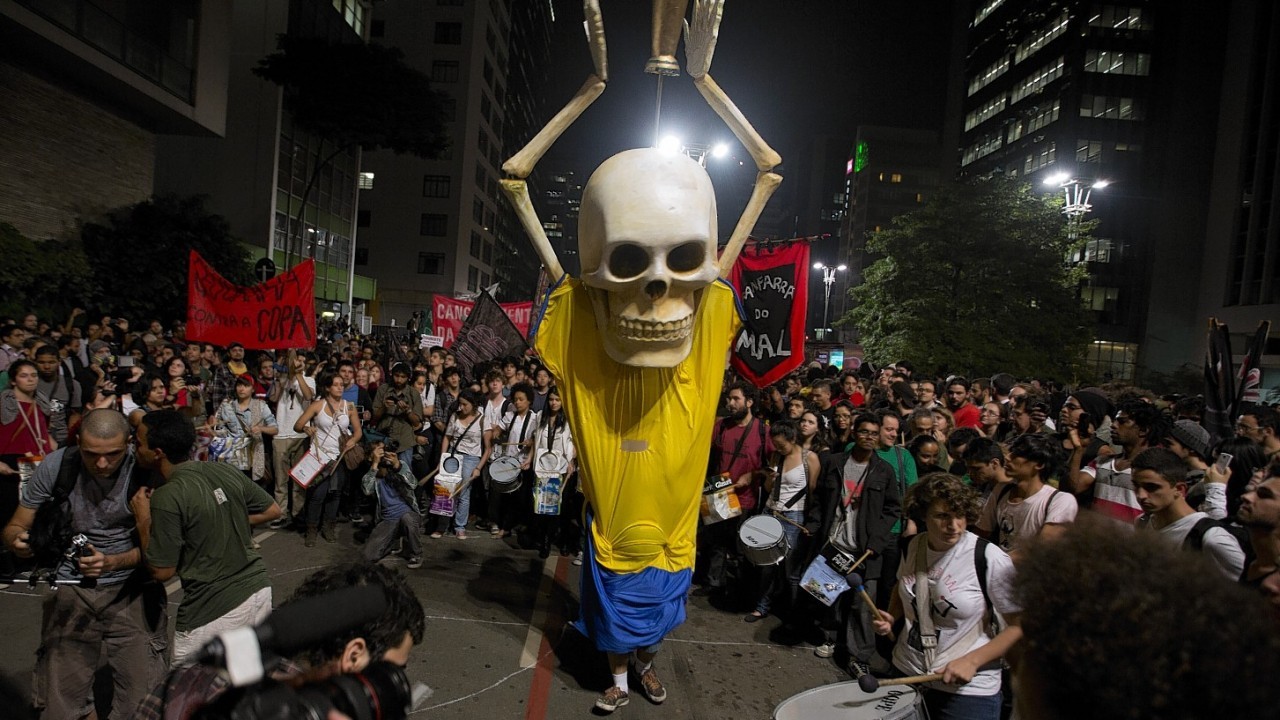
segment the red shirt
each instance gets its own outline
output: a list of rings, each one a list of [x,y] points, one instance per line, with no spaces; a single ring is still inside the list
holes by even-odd
[[[727,420],[722,420],[716,425],[713,437],[713,447],[717,470],[721,473],[727,473],[736,482],[742,475],[762,468],[764,463],[774,450],[767,428],[761,419],[755,417],[748,428],[734,424],[726,426]],[[756,484],[754,480],[748,487],[736,489],[742,511],[748,511],[756,506]],[[742,445],[736,457],[733,452],[742,438]],[[747,435],[743,439],[743,433],[748,431]],[[761,444],[763,438],[763,451]]]
[[[0,425],[0,455],[36,455],[41,456],[57,448],[50,435],[48,421],[35,403],[30,403],[18,400],[19,414],[9,423]]]
[[[952,411],[956,427],[967,427],[981,430],[980,410],[977,406],[970,402],[966,402],[964,405]]]

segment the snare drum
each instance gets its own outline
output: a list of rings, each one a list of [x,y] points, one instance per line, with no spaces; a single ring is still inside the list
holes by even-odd
[[[493,490],[500,493],[510,493],[519,489],[521,485],[521,464],[519,458],[508,456],[504,456],[491,461],[488,469],[489,475],[493,483]]]
[[[922,696],[915,690],[906,686],[884,686],[871,693],[863,692],[856,681],[847,681],[804,691],[785,700],[774,709],[773,720],[927,720],[928,716],[924,706]]]
[[[777,565],[784,559],[789,548],[782,524],[777,518],[766,515],[757,515],[749,518],[743,522],[738,531],[738,546],[745,557],[753,564],[759,566]]]

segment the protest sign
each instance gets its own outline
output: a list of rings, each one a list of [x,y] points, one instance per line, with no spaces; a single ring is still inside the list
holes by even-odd
[[[807,310],[809,247],[808,242],[797,242],[774,246],[753,245],[744,250],[733,266],[730,279],[741,300],[743,326],[733,345],[732,363],[733,369],[759,387],[770,385],[801,365],[804,359],[805,318]]]
[[[444,338],[443,346],[447,348],[452,347],[456,337],[475,306],[474,302],[456,299],[436,294],[433,299],[432,326],[435,334]],[[528,337],[530,318],[532,311],[532,301],[507,303],[498,304],[502,311],[506,313],[522,337]]]
[[[529,347],[522,332],[514,325],[506,311],[490,295],[482,291],[473,308],[457,335],[452,348],[458,366],[465,377],[471,377],[474,366],[478,363],[509,356],[522,357]]]
[[[250,349],[312,348],[316,337],[314,298],[315,266],[311,259],[265,282],[247,287],[238,286],[226,280],[193,250],[189,255],[188,305],[186,339],[222,345],[238,342]]]

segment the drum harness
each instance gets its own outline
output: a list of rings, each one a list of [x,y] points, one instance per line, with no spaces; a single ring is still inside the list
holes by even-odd
[[[776,509],[780,500],[782,479],[784,471],[785,458],[779,460],[776,472],[777,478],[770,499],[773,506],[772,512],[773,516],[784,522],[794,525],[806,536],[810,535],[809,529],[800,524],[796,523],[783,515],[782,513],[790,509],[806,496],[808,491],[809,471],[807,465],[808,450],[801,448],[800,466],[804,476],[804,483],[799,491],[783,505],[781,510]]]

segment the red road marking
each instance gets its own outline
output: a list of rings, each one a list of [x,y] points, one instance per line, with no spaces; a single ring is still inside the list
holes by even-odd
[[[525,720],[545,720],[549,702],[549,694],[556,658],[551,646],[551,638],[559,635],[564,623],[561,604],[554,600],[556,589],[564,585],[569,565],[568,556],[560,556],[557,562],[552,589],[552,600],[547,608],[540,647],[526,706]]]

